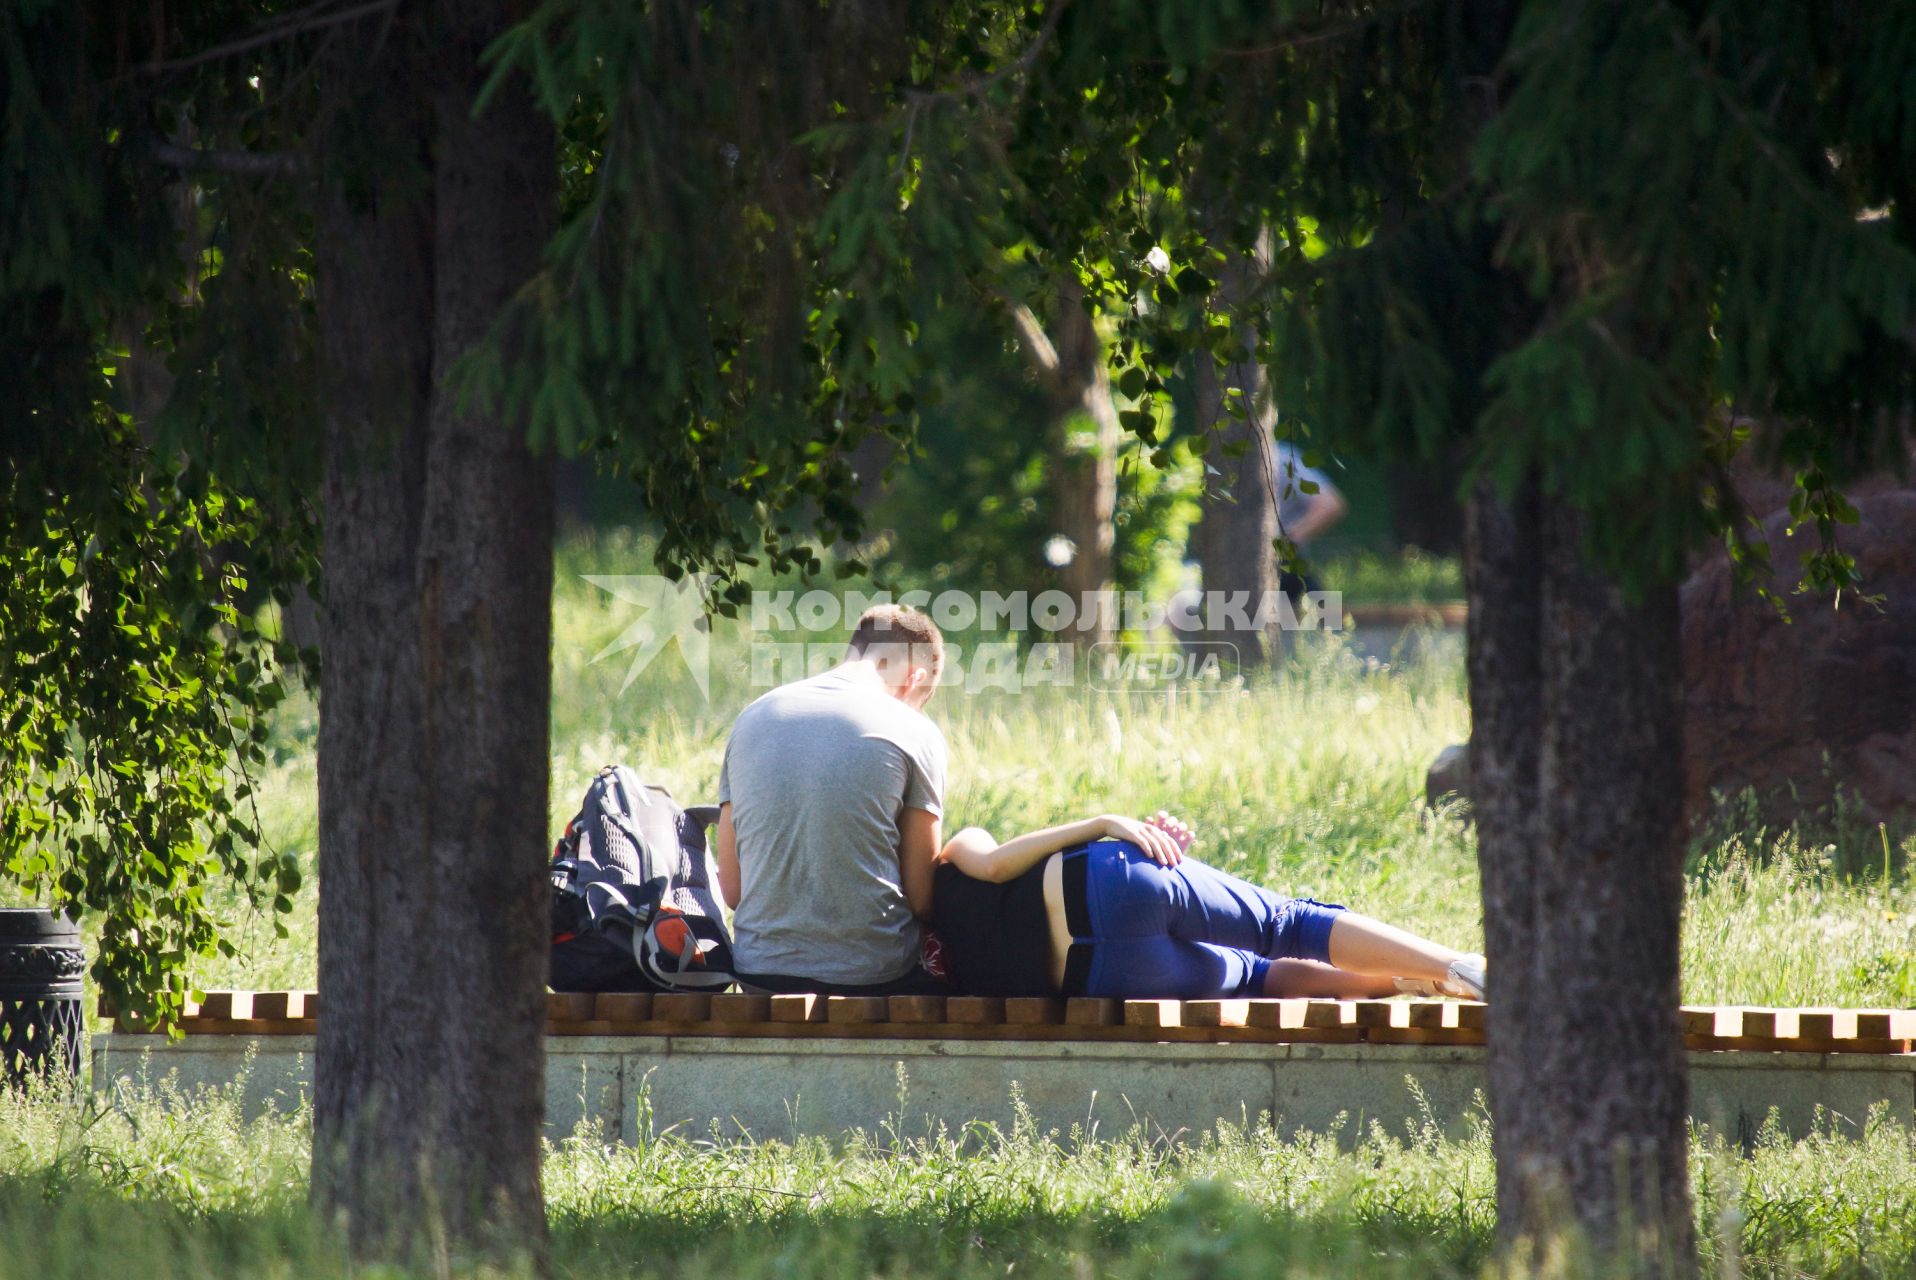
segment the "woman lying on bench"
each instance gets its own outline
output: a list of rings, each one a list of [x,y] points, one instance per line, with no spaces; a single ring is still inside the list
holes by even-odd
[[[1146,822],[1109,814],[1030,833],[1000,844],[980,828],[963,828],[943,847],[934,879],[933,919],[952,982],[967,993],[1013,996],[1062,994],[1128,998],[1377,997],[1403,992],[1484,998],[1484,957],[1454,951],[1339,906],[1280,896],[1184,856],[1194,836],[1184,823],[1161,812]]]

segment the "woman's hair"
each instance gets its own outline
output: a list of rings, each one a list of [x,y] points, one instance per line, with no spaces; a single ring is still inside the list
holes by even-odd
[[[907,606],[892,604],[880,604],[867,609],[858,620],[849,643],[849,652],[853,657],[865,656],[869,650],[879,646],[903,646],[903,653],[912,665],[923,664],[935,678],[942,673],[944,650],[942,634],[928,615]]]

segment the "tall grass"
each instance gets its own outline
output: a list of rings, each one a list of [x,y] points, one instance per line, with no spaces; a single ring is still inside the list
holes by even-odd
[[[1090,812],[1173,810],[1200,829],[1199,855],[1228,870],[1288,892],[1346,904],[1463,948],[1481,943],[1473,828],[1455,809],[1431,812],[1423,804],[1423,770],[1443,746],[1469,736],[1462,665],[1453,646],[1405,646],[1420,656],[1398,663],[1361,657],[1333,639],[1306,638],[1285,670],[1248,682],[1222,680],[1165,691],[1108,692],[1084,687],[940,691],[929,707],[952,747],[947,822],[983,825],[1001,836]],[[1691,1001],[1916,1006],[1916,900],[1904,869],[1916,842],[1836,819],[1825,834],[1762,828],[1748,808],[1733,800],[1695,851],[1684,946],[1685,994]],[[737,711],[756,694],[744,628],[720,619],[712,633],[709,694],[699,690],[677,648],[669,648],[626,686],[630,652],[597,657],[637,619],[638,610],[583,580],[585,574],[639,574],[651,568],[644,544],[618,535],[569,543],[560,557],[555,602],[551,828],[564,823],[599,764],[629,761],[688,802],[713,795],[726,734]],[[201,986],[309,986],[314,979],[315,719],[309,699],[297,699],[280,719],[274,743],[278,760],[261,787],[265,834],[276,846],[298,851],[310,871],[286,940],[237,901],[231,905],[242,955],[201,967]],[[807,637],[834,651],[842,631]]]
[[[911,1134],[895,1124],[836,1143],[723,1140],[667,1133],[619,1146],[588,1126],[547,1147],[544,1167],[557,1274],[761,1277],[1116,1275],[1130,1277],[1601,1275],[1609,1269],[1559,1242],[1517,1264],[1493,1258],[1493,1177],[1487,1128],[1449,1140],[1430,1122],[1349,1135],[1277,1132],[1266,1124],[1226,1125],[1178,1144],[1140,1132],[1102,1136],[1041,1131],[1024,1115],[1010,1126]],[[160,1080],[94,1098],[0,1096],[0,1278],[394,1275],[354,1271],[334,1233],[304,1208],[311,1118],[303,1111],[242,1120],[236,1087],[181,1097]],[[1692,1143],[1697,1222],[1708,1274],[1902,1276],[1916,1266],[1916,1151],[1906,1130],[1876,1117],[1857,1138],[1824,1131],[1794,1143],[1767,1129],[1747,1151],[1701,1129]],[[480,1274],[455,1262],[445,1272]]]

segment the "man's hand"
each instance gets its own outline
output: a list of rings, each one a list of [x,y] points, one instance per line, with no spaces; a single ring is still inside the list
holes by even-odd
[[[1101,816],[1104,837],[1130,842],[1161,866],[1168,868],[1176,867],[1183,860],[1184,848],[1189,845],[1188,828],[1184,829],[1188,836],[1182,842],[1156,820],[1141,821],[1121,815],[1110,814]],[[1160,813],[1157,817],[1169,819],[1167,815]]]
[[[941,818],[923,809],[907,807],[899,815],[899,856],[901,885],[911,911],[919,920],[929,920],[933,911],[934,871],[941,848]]]

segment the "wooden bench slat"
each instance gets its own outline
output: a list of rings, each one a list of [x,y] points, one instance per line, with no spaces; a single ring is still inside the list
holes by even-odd
[[[649,1020],[652,1014],[652,992],[605,992],[595,995],[592,1013],[593,1019],[618,1024],[640,1023]]]
[[[852,996],[835,995],[826,997],[827,1015],[826,1019],[829,1023],[842,1024],[863,1024],[880,1023],[887,1020],[889,1011],[888,997],[879,996]]]
[[[1250,1001],[1243,999],[1225,999],[1219,1000],[1184,1001],[1182,1015],[1183,1025],[1198,1027],[1244,1027],[1247,1023]]]
[[[1396,1044],[1482,1044],[1488,1006],[1445,999],[1380,1000],[1276,999],[1194,1000],[1026,997],[765,995],[750,993],[553,993],[547,993],[548,1029],[563,1035],[597,1034],[654,1023],[713,1024],[741,1031],[768,1023],[832,1023],[864,1037],[884,1034],[887,1023],[910,1029],[915,1038],[972,1028],[987,1038],[1071,1039],[1074,1027],[1090,1039],[1151,1039],[1138,1032],[1168,1031],[1170,1040],[1205,1041],[1207,1030],[1272,1033],[1246,1042],[1370,1040]],[[1682,1033],[1695,1049],[1870,1053],[1909,1052],[1916,1037],[1916,1010],[1685,1006],[1680,1011]],[[319,992],[215,990],[186,1008],[181,1028],[192,1035],[311,1034],[319,1009]],[[97,1006],[121,1033],[149,1032],[137,1019],[115,1014],[103,996]]]
[[[771,999],[770,995],[736,992],[713,994],[710,1012],[711,1019],[716,1022],[731,1024],[761,1023],[771,1019]]]
[[[1279,999],[1249,1001],[1246,1026],[1256,1028],[1266,1028],[1295,1033],[1303,1031],[1309,1003],[1307,999],[1291,997]]]
[[[653,996],[652,1018],[656,1021],[667,1022],[702,1022],[710,1020],[711,1006],[714,997],[711,993],[660,992]]]
[[[1338,1029],[1354,1025],[1355,1017],[1351,1002],[1332,1000],[1313,999],[1306,1002],[1302,1026],[1307,1028],[1326,1029]]]
[[[553,1022],[572,1022],[591,1020],[596,998],[595,993],[569,992],[548,992],[547,997],[547,1019]]]
[[[268,1020],[300,1019],[307,1017],[306,997],[309,993],[302,991],[269,991],[254,993],[252,1001],[252,1017]]]
[[[1396,1011],[1403,1008],[1400,1002],[1385,1000],[1360,1000],[1353,1002],[1353,1020],[1358,1027],[1368,1029],[1378,1028],[1385,1029],[1392,1027]]]
[[[888,1018],[891,1022],[906,1024],[934,1024],[944,1022],[946,1017],[946,997],[934,995],[895,995],[888,999]]]
[[[196,1016],[216,1020],[239,1021],[248,1020],[253,1017],[253,993],[249,991],[216,990],[207,992]]]
[[[981,1026],[1002,1024],[1005,1019],[1005,1000],[998,997],[955,996],[947,998],[946,1018],[951,1024]]]
[[[1169,1028],[1182,1026],[1182,1009],[1179,1001],[1159,999],[1125,1000],[1124,1005],[1124,1025],[1133,1027],[1154,1028]]]
[[[1833,1041],[1836,1037],[1834,1011],[1822,1010],[1799,1010],[1796,1015],[1797,1019],[1797,1035],[1807,1039]]]
[[[1068,1026],[1097,1027],[1121,1025],[1123,1020],[1123,1003],[1113,998],[1081,997],[1070,997],[1066,1002],[1064,1021]]]
[[[1063,1021],[1063,1003],[1061,999],[1046,997],[1017,997],[1005,999],[1005,1022],[1009,1025],[1054,1025]]]
[[[770,1017],[773,1022],[788,1022],[805,1023],[826,1021],[826,1002],[819,996],[809,993],[775,994],[770,997]]]
[[[1869,1040],[1890,1039],[1894,1022],[1889,1011],[1881,1010],[1856,1010],[1854,1014],[1853,1035],[1858,1039]]]

